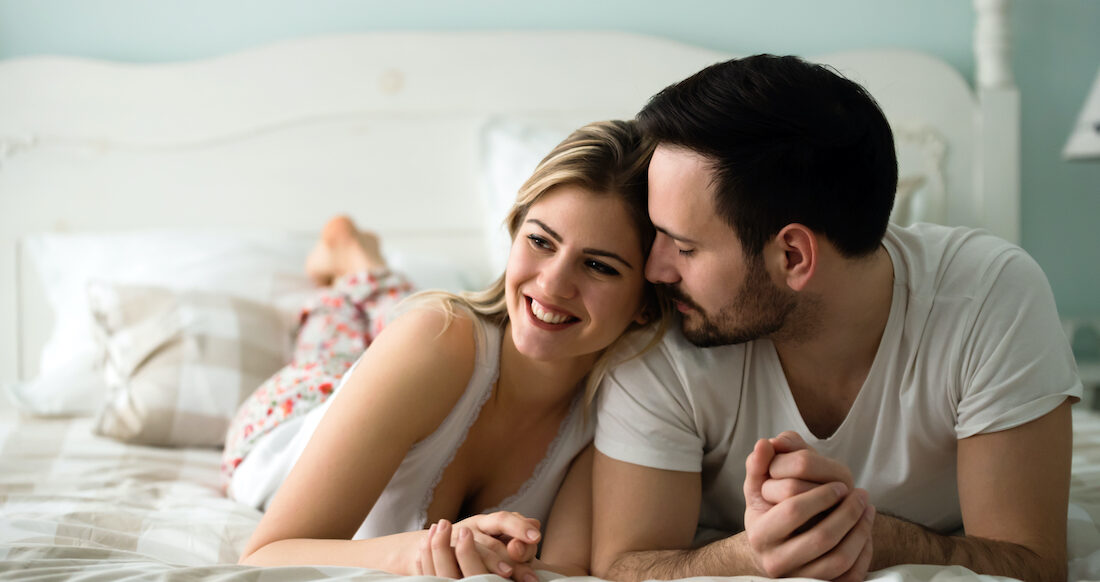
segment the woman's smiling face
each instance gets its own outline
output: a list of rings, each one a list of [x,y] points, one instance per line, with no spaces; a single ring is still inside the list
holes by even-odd
[[[623,202],[613,194],[594,194],[579,186],[563,185],[552,189],[530,207],[513,241],[506,272],[505,289],[513,342],[519,352],[533,359],[546,360],[584,356],[598,353],[615,341],[633,321],[642,322],[645,258],[638,233]]]

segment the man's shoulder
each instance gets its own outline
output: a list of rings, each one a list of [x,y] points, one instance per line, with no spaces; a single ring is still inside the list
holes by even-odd
[[[916,223],[905,227],[892,224],[888,227],[884,243],[891,243],[902,252],[919,253],[932,257],[941,256],[951,257],[958,253],[984,255],[991,251],[1011,252],[1016,251],[1023,252],[1020,247],[983,229],[957,226],[947,226],[929,223]]]
[[[961,294],[966,295],[978,293],[1000,275],[1008,263],[1023,263],[1028,271],[1038,271],[1034,261],[1021,247],[983,230],[965,227],[951,227],[926,223],[919,223],[905,227],[891,225],[884,240],[895,263],[895,280],[908,284],[913,292],[923,295]]]

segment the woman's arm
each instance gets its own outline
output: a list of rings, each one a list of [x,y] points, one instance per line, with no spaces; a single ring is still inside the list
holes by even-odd
[[[542,559],[533,559],[538,535],[527,528],[537,527],[537,520],[516,513],[498,512],[494,514],[473,516],[453,525],[445,520],[433,525],[427,536],[420,539],[420,557],[416,566],[415,574],[453,578],[469,577],[492,572],[519,582],[539,582],[534,569],[550,570],[567,576],[586,576],[589,572],[592,515],[591,478],[593,448],[590,444],[574,460],[557,494],[547,522],[542,551]],[[504,560],[512,564],[500,564],[501,556],[507,556]]]
[[[415,550],[427,534],[426,529],[376,538],[360,540],[334,539],[283,539],[268,543],[251,554],[242,556],[240,563],[248,565],[265,566],[313,565],[335,565],[367,567],[398,574],[414,574],[416,558]]]
[[[473,372],[475,353],[473,323],[465,317],[456,317],[444,332],[445,316],[433,309],[412,310],[394,321],[375,339],[321,421],[304,452],[277,493],[245,549],[240,563],[259,565],[318,564],[369,567],[412,573],[416,558],[419,531],[372,540],[350,541],[410,448],[437,428],[463,393]],[[407,546],[407,552],[394,551]]]

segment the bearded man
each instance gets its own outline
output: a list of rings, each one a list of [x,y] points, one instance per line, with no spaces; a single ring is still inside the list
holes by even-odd
[[[644,130],[659,142],[649,169],[649,212],[658,232],[646,268],[647,278],[668,288],[681,322],[656,348],[614,370],[601,388],[594,468],[593,574],[616,581],[740,574],[862,581],[868,571],[902,563],[959,564],[974,571],[1029,580],[1066,579],[1066,526],[1072,434],[1070,407],[1083,391],[1047,280],[1034,260],[1018,247],[978,230],[921,224],[904,228],[888,223],[897,184],[897,165],[890,125],[866,90],[825,67],[790,57],[760,55],[716,64],[656,95],[637,117]]]

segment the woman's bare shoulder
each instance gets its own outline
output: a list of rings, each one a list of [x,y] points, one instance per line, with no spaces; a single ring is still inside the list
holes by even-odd
[[[389,429],[407,436],[410,444],[431,433],[460,399],[474,374],[476,351],[475,324],[468,315],[461,314],[451,319],[443,312],[429,308],[418,308],[404,313],[389,323],[371,344],[341,391],[349,407],[369,412],[362,414],[377,415],[368,422],[390,423],[398,418],[400,426],[394,426]],[[353,419],[352,424],[369,421],[366,417]]]
[[[386,327],[376,340],[399,342],[411,351],[420,348],[430,353],[431,359],[438,364],[468,364],[471,372],[476,351],[476,343],[477,324],[474,320],[475,315],[459,308],[450,313],[440,307],[429,305],[414,308],[400,315]],[[387,334],[394,337],[382,340]]]

